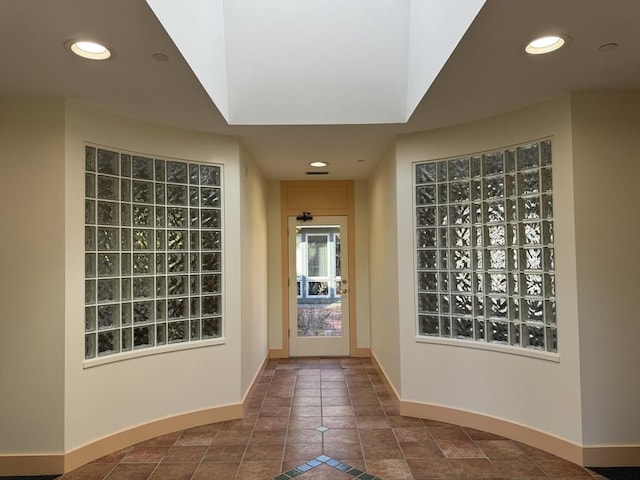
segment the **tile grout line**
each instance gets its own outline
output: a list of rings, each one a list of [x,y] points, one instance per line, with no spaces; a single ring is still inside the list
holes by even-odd
[[[281,455],[280,470],[282,475],[284,468],[285,454],[287,447],[287,441],[289,434],[289,430],[292,418],[294,405],[294,400],[299,378],[298,374],[299,370],[296,368],[295,380],[293,384],[290,400],[289,412],[285,434],[283,449]],[[299,367],[299,363],[296,359],[296,366]]]
[[[320,420],[321,425],[325,424],[325,399],[330,403],[326,407],[327,408],[333,404],[323,392],[323,371],[328,374],[327,382],[342,380],[346,393],[358,439],[360,445],[359,449],[365,469],[369,468],[368,461],[382,460],[375,457],[367,459],[365,454],[362,434],[370,429],[359,427],[357,411],[363,415],[367,415],[372,412],[367,410],[367,405],[363,405],[361,410],[357,410],[354,405],[354,390],[366,386],[373,389],[378,406],[382,408],[384,417],[392,431],[393,436],[402,453],[400,458],[407,463],[412,459],[424,458],[421,456],[412,456],[410,460],[402,446],[396,429],[415,426],[426,430],[438,453],[443,462],[449,469],[452,477],[459,480],[468,475],[467,467],[461,470],[462,462],[457,461],[473,459],[487,461],[495,475],[507,474],[512,468],[502,461],[513,456],[515,469],[519,467],[515,459],[520,457],[520,453],[512,455],[507,451],[501,451],[502,445],[486,443],[482,444],[482,440],[509,440],[509,439],[478,436],[472,431],[460,425],[436,424],[427,424],[423,418],[419,424],[406,424],[399,422],[395,426],[391,420],[392,417],[401,416],[393,406],[388,403],[387,390],[380,385],[375,371],[370,368],[362,360],[358,363],[343,363],[344,359],[340,361],[342,375],[338,376],[338,368],[334,369],[320,361],[318,365],[319,378]],[[237,425],[231,424],[228,429],[248,433],[245,442],[233,443],[239,447],[235,450],[242,453],[234,479],[238,480],[244,476],[240,472],[248,452],[248,447],[253,436],[257,431],[259,415],[266,406],[269,398],[268,392],[272,388],[292,383],[292,391],[289,398],[289,408],[286,427],[284,434],[284,444],[281,456],[280,468],[284,469],[285,454],[290,433],[289,428],[294,415],[293,404],[298,383],[307,380],[310,387],[314,384],[311,378],[317,378],[315,372],[312,376],[300,375],[301,368],[296,368],[294,373],[290,367],[303,366],[311,370],[315,370],[313,361],[302,363],[298,360],[291,359],[289,363],[274,359],[268,368],[270,375],[265,375],[257,392],[259,396],[253,397],[250,401],[252,411],[247,417],[243,416],[240,420],[245,420],[246,424],[241,422]],[[170,443],[165,441],[158,443],[158,447],[162,446],[168,448],[157,461],[152,462],[148,461],[126,463],[125,459],[129,453],[124,453],[119,459],[115,461],[107,472],[90,478],[100,478],[104,480],[117,477],[122,473],[121,468],[130,469],[145,463],[153,464],[151,471],[145,476],[148,480],[161,473],[165,461],[172,450],[180,449],[184,446],[178,445],[179,441],[190,429],[179,430],[177,437]],[[301,465],[306,465],[310,469],[324,464],[347,474],[355,478],[380,479],[366,472],[356,473],[361,471],[352,467],[326,454],[327,442],[322,431],[321,446],[322,455],[316,457]],[[546,457],[539,453],[522,450],[520,460],[538,468],[540,479],[552,479],[554,474],[546,465]],[[192,463],[196,465],[190,479],[194,480],[202,467],[208,463],[203,460],[221,444],[215,443],[216,436],[227,431],[224,426],[220,429],[216,428],[209,444],[200,444],[205,448],[200,460]],[[469,453],[459,457],[450,457],[446,455],[441,443],[454,442],[458,440],[463,441],[479,451]],[[584,479],[599,478],[605,478],[583,466],[583,472],[577,475],[584,475]],[[278,475],[280,480],[304,474],[302,472],[293,474],[286,472],[294,470],[298,467],[294,467]],[[464,432],[464,436],[460,435],[451,436],[445,431],[448,426],[457,428]],[[221,457],[216,457],[210,461],[215,462],[229,461]],[[179,460],[173,460],[168,464],[179,463],[184,463]],[[498,465],[502,465],[503,473],[498,471]],[[346,423],[335,428],[347,428]],[[450,446],[454,449],[450,453],[456,454],[455,445]],[[407,441],[411,442],[412,438],[408,436]],[[192,447],[188,443],[183,447]],[[133,445],[128,448],[133,449],[137,445]],[[368,426],[376,426],[375,422]],[[304,443],[304,435],[300,439]],[[457,470],[452,467],[455,463]],[[233,421],[221,422],[225,424]],[[315,466],[308,466],[311,462]],[[351,469],[354,473],[348,474]],[[414,474],[410,472],[412,479]],[[368,400],[365,404],[371,403]],[[374,428],[384,428],[380,426]],[[550,466],[556,468],[554,464]],[[562,464],[557,467],[562,468]]]
[[[371,383],[379,403],[383,410],[385,417],[388,422],[393,435],[404,460],[411,473],[411,477],[413,478],[413,472],[411,472],[409,465],[407,461],[408,460],[399,440],[394,427],[389,417],[387,409],[384,406],[381,400],[380,401],[379,391],[375,389],[375,385],[374,387],[372,381]],[[371,382],[371,374],[367,373],[369,379]]]
[[[324,409],[323,394],[322,381],[323,383],[322,374],[322,368],[319,371],[319,384],[320,406],[320,426],[316,428],[322,427],[326,427],[324,424]],[[324,436],[327,430],[321,432],[322,442],[322,455],[326,454],[325,449],[325,438]]]
[[[221,429],[217,429],[215,434],[211,440],[211,442],[208,446],[197,465],[193,473],[190,478],[190,480],[193,480],[201,466],[202,466],[204,458],[206,458],[207,455],[213,446],[214,441],[216,436],[217,436]],[[171,448],[172,448],[176,445],[175,444],[180,437],[178,437],[174,443]],[[184,433],[185,429],[181,432]]]
[[[361,430],[359,426],[357,417],[353,403],[352,399],[351,388],[346,380],[346,374],[345,376],[345,384],[346,382],[349,398],[354,416],[354,420],[359,440],[361,452],[365,469],[369,470],[367,459],[365,455],[363,441],[362,442]],[[382,408],[382,405],[370,379],[368,374],[365,369],[366,376],[367,374],[367,379],[375,394],[379,404]],[[386,411],[385,413],[385,419],[386,417]]]
[[[340,461],[327,456],[324,452],[324,432],[322,432],[322,450],[323,454],[312,459],[298,466],[288,470],[276,476],[271,480],[277,480],[283,475],[287,478],[294,478],[287,475],[291,470],[296,470],[301,473],[295,473],[294,477],[303,474],[312,469],[323,464],[325,464],[339,471],[341,471],[357,478],[372,480],[382,480],[364,471],[362,471]],[[322,368],[319,368],[320,382],[320,397],[321,403],[320,407],[321,419],[321,426],[324,426],[324,413],[322,401]],[[350,405],[354,414],[354,423],[355,421],[355,412],[352,405],[350,392],[346,377],[343,372],[343,376],[347,390]],[[362,443],[360,443],[364,462],[364,453],[362,449]],[[298,378],[298,374],[296,374],[296,385]],[[345,369],[341,362],[341,369]],[[359,430],[356,422],[356,430]],[[356,471],[353,473],[349,472]]]
[[[362,439],[361,430],[358,423],[358,419],[354,408],[352,399],[351,388],[347,381],[347,386],[350,400],[352,404],[352,406],[354,417],[354,421],[356,425],[356,429],[358,433],[358,437],[360,442],[360,446],[365,469],[369,470],[368,469],[368,464],[364,449],[364,444]],[[376,398],[378,398],[377,395],[376,393]],[[370,381],[367,376],[370,384]],[[378,401],[379,403],[379,398]]]
[[[155,465],[154,467],[147,477],[147,480],[151,478],[153,474],[159,467],[166,454],[164,454]],[[171,448],[171,445],[167,451]]]
[[[234,477],[234,480],[238,479],[247,450],[248,450],[249,442],[255,431],[256,425],[260,417],[260,413],[266,401],[267,393],[273,382],[274,375],[277,368],[277,362],[274,368],[274,374],[270,376],[270,379],[267,388],[263,397],[260,405],[256,414],[256,418],[253,424],[253,426],[244,446],[244,449],[238,465],[238,468]],[[249,405],[253,398],[248,399]],[[244,411],[243,413],[243,419],[244,417]],[[264,376],[263,372],[262,379]]]
[[[277,476],[281,474],[284,468],[285,454],[287,446],[287,440],[289,433],[289,427],[291,422],[293,411],[293,402],[298,381],[298,370],[294,368],[295,372],[296,370],[295,379],[293,383],[290,401],[289,414],[288,414],[283,447],[280,460],[280,466],[279,468],[280,472]],[[294,365],[299,366],[298,360],[296,360]],[[277,366],[274,372],[274,376],[277,370]],[[279,359],[277,365],[279,365],[280,361]]]
[[[102,478],[104,479],[108,479],[106,478],[114,472],[118,465],[120,465],[120,460],[119,462],[115,464],[111,470]]]

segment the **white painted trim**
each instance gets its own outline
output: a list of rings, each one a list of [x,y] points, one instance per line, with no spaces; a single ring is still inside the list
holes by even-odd
[[[160,346],[142,349],[128,352],[124,352],[86,360],[83,361],[83,369],[91,368],[102,365],[146,356],[173,352],[183,350],[187,350],[212,346],[223,345],[227,343],[227,339],[223,337],[189,343],[183,343]]]
[[[206,424],[241,418],[249,400],[259,381],[269,361],[270,356],[267,352],[260,367],[254,376],[250,387],[244,395],[241,403],[220,406],[186,413],[136,426],[100,439],[66,453],[54,454],[25,454],[0,455],[0,476],[50,475],[66,473],[87,463],[125,447],[169,433]]]
[[[247,408],[247,402],[249,401],[257,386],[260,378],[263,374],[269,361],[270,357],[270,352],[266,352],[260,367],[255,374],[253,378],[249,387],[245,393],[242,399],[243,408]]]
[[[429,419],[458,425],[488,432],[527,444],[578,464],[582,464],[582,446],[549,433],[518,423],[480,413],[439,405],[401,400],[400,405],[400,415]]]
[[[389,379],[384,369],[372,351],[371,357],[377,370],[390,391],[392,399],[399,407],[401,415],[419,418],[429,419],[481,430],[503,436],[537,448],[585,467],[615,467],[640,466],[640,445],[608,445],[588,446],[580,445],[552,434],[531,427],[507,420],[475,412],[445,406],[405,400],[402,399]]]
[[[390,381],[388,376],[386,372],[382,366],[374,352],[371,351],[371,357],[374,363],[375,368],[380,374],[385,385],[390,392],[393,400],[397,408],[400,409],[400,403],[401,401],[400,396],[395,387]]]
[[[524,348],[505,345],[480,342],[474,340],[450,339],[439,337],[435,337],[421,336],[417,335],[414,340],[418,343],[424,343],[437,344],[458,347],[492,351],[503,353],[540,359],[558,363],[560,362],[560,355],[556,353],[546,352]]]

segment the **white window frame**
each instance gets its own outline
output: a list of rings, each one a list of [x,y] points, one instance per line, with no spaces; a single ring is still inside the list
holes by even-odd
[[[140,356],[225,343],[224,304],[224,172],[223,165],[173,159],[92,144],[84,144],[85,158],[85,359],[83,363],[84,368]],[[108,252],[101,249],[96,235],[100,228],[117,229],[117,246]],[[97,310],[109,304],[119,312],[113,324],[100,328]],[[151,185],[150,201],[142,203],[133,199],[134,181]],[[112,280],[118,291],[103,302],[98,297],[97,282]],[[183,299],[186,303],[186,315],[170,319],[167,304],[173,299]],[[101,226],[97,207],[114,205],[115,217],[111,226]],[[106,183],[112,182],[116,191],[111,199],[98,199],[99,176]],[[186,232],[185,249],[171,249],[168,244],[170,233]],[[135,249],[134,231],[148,232],[150,245],[144,250]],[[147,321],[135,322],[134,307],[145,303],[151,306]],[[146,328],[149,333],[149,344],[135,345],[134,332],[135,328]],[[151,168],[149,178],[135,178],[132,169],[136,161]],[[100,151],[105,159],[112,157],[116,170],[98,172]],[[178,192],[185,192],[184,204],[169,203],[167,186]],[[135,274],[135,256],[142,260],[147,257],[150,273]],[[99,261],[106,253],[116,260],[115,270],[100,269]],[[113,350],[100,351],[100,335],[113,335]],[[169,181],[167,166],[186,172],[185,180]],[[170,271],[169,258],[173,254],[177,261],[183,253],[183,270]],[[181,288],[179,283],[174,284],[177,290],[185,289],[175,295],[169,295],[169,279],[187,279]],[[185,214],[183,226],[169,225],[171,212]],[[170,325],[185,327],[183,339],[170,337]],[[204,280],[207,276],[216,277],[212,292],[203,292]],[[203,271],[204,254],[217,262],[214,269]],[[134,211],[152,216],[146,225],[143,216],[138,217],[139,225],[134,225]],[[142,286],[147,283],[148,289],[137,292],[144,297],[134,297],[134,283]],[[212,180],[202,184],[200,176],[205,173],[213,175]],[[203,315],[204,302],[215,311]],[[205,213],[209,215],[210,225],[202,225]],[[164,224],[158,224],[157,212],[161,212]],[[165,192],[162,197],[157,197],[156,188]],[[204,240],[211,242],[211,248],[205,248]],[[212,330],[203,330],[205,320]],[[119,171],[128,165],[129,173]]]
[[[553,228],[551,139],[544,139],[501,149],[458,157],[413,163],[414,258],[415,276],[416,341],[503,351],[558,361],[556,291]],[[476,283],[476,274],[485,281],[499,279],[502,274],[513,275],[514,282],[507,281],[505,294],[489,292],[486,285]],[[476,302],[466,314],[453,314],[453,298],[467,296],[482,299],[480,310]],[[498,319],[487,315],[488,299],[505,298],[508,304],[506,318]],[[524,314],[522,307],[527,301],[543,303],[542,322],[533,321]],[[486,221],[487,204],[494,202],[505,204],[504,220]],[[503,157],[505,167],[503,173],[481,171],[484,159],[498,158]],[[464,186],[467,181],[469,189],[468,199],[457,204],[449,197],[453,184]],[[451,254],[468,250],[471,254],[470,264],[462,263],[459,269],[450,263],[442,264],[445,256],[451,263]],[[452,285],[456,274],[471,274],[470,289],[456,293]],[[544,348],[528,344],[524,338],[531,327],[544,333]],[[493,323],[507,326],[507,342],[493,340],[489,327]],[[503,265],[496,261],[497,269],[483,257],[503,249],[508,257]],[[455,335],[455,319],[472,324],[472,336]],[[530,270],[526,266],[536,266],[533,261],[527,262],[526,254],[529,248],[541,254],[540,269]],[[539,218],[525,218],[529,211],[521,206],[527,202],[535,206],[536,201],[541,205]],[[451,177],[451,166],[464,165],[468,161],[467,178]],[[516,243],[506,238],[504,247],[490,243],[502,241],[500,235],[488,235],[492,232],[515,232]],[[464,205],[469,207],[469,222],[450,213]],[[468,227],[469,239],[455,237],[463,246],[454,246],[450,232],[462,233]],[[491,185],[503,183],[504,195],[492,197]],[[537,151],[537,166],[531,166],[524,160],[533,150]],[[536,179],[538,187],[529,190],[524,178]],[[525,235],[525,228],[528,233],[540,231],[540,243],[534,246],[535,234]],[[436,264],[430,255],[420,256],[422,251],[436,252]],[[509,205],[515,205],[514,218],[509,218]],[[484,261],[476,263],[476,251],[480,251]],[[483,212],[478,219],[474,218],[478,204]],[[544,280],[539,288],[535,283],[539,275]],[[449,224],[452,219],[461,220],[461,225]],[[514,252],[516,261],[509,262],[509,255]],[[436,304],[425,299],[438,297]],[[441,301],[449,298],[448,309]],[[533,285],[530,291],[524,291],[528,285]],[[419,258],[428,264],[419,265]],[[543,204],[551,208],[543,211]],[[528,244],[523,238],[533,239]]]

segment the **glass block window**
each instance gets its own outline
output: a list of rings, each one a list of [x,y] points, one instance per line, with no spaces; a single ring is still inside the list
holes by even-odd
[[[418,335],[423,336],[491,343],[557,353],[557,330],[553,217],[551,140],[545,140],[493,152],[446,160],[433,161],[415,164],[415,226]]]
[[[85,146],[85,359],[179,343],[191,343],[221,337],[223,329],[222,272],[222,166],[153,158],[89,146]]]

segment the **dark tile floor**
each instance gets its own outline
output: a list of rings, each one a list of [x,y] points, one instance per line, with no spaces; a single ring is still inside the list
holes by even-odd
[[[190,480],[285,480],[291,478],[298,480],[326,479],[337,480],[363,479],[400,480],[408,479],[469,480],[479,479],[556,480],[589,480],[602,477],[586,469],[532,447],[488,433],[434,421],[400,416],[370,359],[295,359],[270,361],[253,396],[246,416],[242,419],[206,425],[161,436],[113,453],[62,476],[57,480]]]

